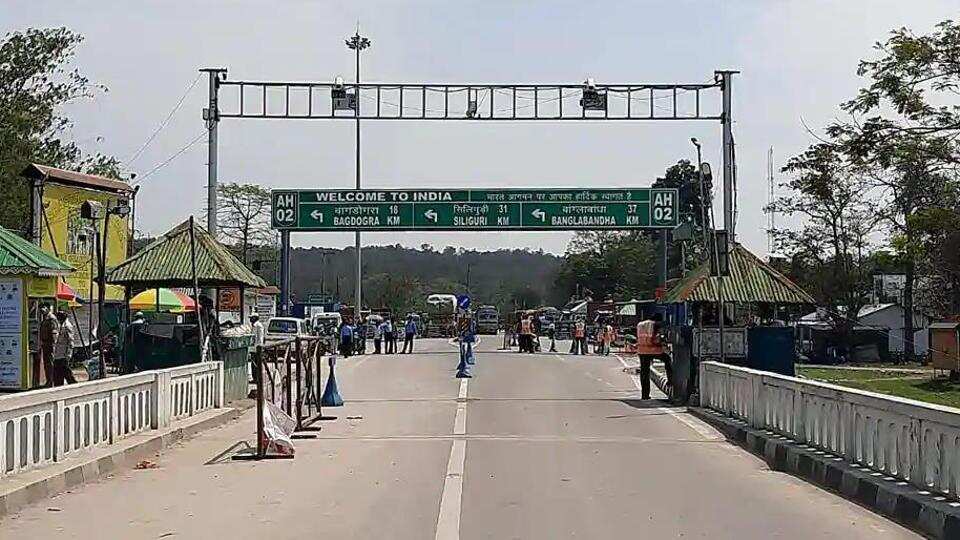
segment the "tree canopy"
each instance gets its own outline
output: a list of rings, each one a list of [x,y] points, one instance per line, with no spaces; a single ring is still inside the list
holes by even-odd
[[[5,194],[0,199],[0,225],[15,230],[25,232],[29,214],[29,189],[19,175],[30,162],[120,178],[119,160],[99,153],[90,154],[83,152],[76,142],[65,137],[72,123],[63,111],[63,105],[82,99],[90,99],[108,90],[104,86],[92,82],[71,64],[77,47],[83,40],[82,36],[66,28],[31,29],[6,34],[0,42],[0,189]]]

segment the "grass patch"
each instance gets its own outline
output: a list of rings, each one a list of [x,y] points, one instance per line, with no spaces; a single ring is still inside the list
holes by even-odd
[[[829,369],[821,368],[803,367],[798,369],[798,374],[805,377],[831,383],[835,382],[840,383],[844,381],[861,381],[878,379],[916,377],[919,375],[908,373],[878,369],[865,370],[861,369]]]
[[[857,370],[801,368],[798,373],[805,377],[843,386],[947,406],[960,408],[960,382],[953,382],[944,377],[935,377],[907,373],[879,370]]]

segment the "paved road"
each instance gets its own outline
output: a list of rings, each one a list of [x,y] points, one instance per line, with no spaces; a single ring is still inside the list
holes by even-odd
[[[456,350],[442,339],[420,342],[420,354],[353,358],[340,364],[341,390],[348,402],[315,440],[298,441],[296,460],[251,463],[231,461],[220,456],[239,443],[252,442],[254,415],[206,433],[162,455],[158,468],[124,473],[115,478],[79,488],[0,522],[0,538],[246,539],[343,538],[409,539],[704,538],[716,539],[917,538],[913,533],[834,495],[783,474],[769,471],[761,461],[722,440],[711,428],[660,401],[639,402],[635,382],[616,357],[499,353],[490,337],[481,346],[474,378],[462,383],[453,377]]]

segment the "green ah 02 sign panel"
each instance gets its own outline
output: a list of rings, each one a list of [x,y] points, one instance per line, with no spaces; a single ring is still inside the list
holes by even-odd
[[[678,224],[678,195],[676,189],[604,189],[582,190],[569,189],[465,190],[373,190],[273,191],[272,222],[274,228],[295,231],[342,231],[463,230],[574,230],[652,228],[672,228]]]

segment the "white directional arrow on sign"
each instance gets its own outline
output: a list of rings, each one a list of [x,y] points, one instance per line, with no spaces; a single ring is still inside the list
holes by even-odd
[[[310,214],[311,217],[316,220],[320,218],[321,215],[322,217],[322,212],[319,210],[313,210]]]
[[[538,208],[531,212],[532,215],[537,218],[543,222],[547,221],[546,220],[546,214],[542,209]]]
[[[424,215],[427,219],[436,223],[438,222],[438,215],[432,208],[424,213]]]

